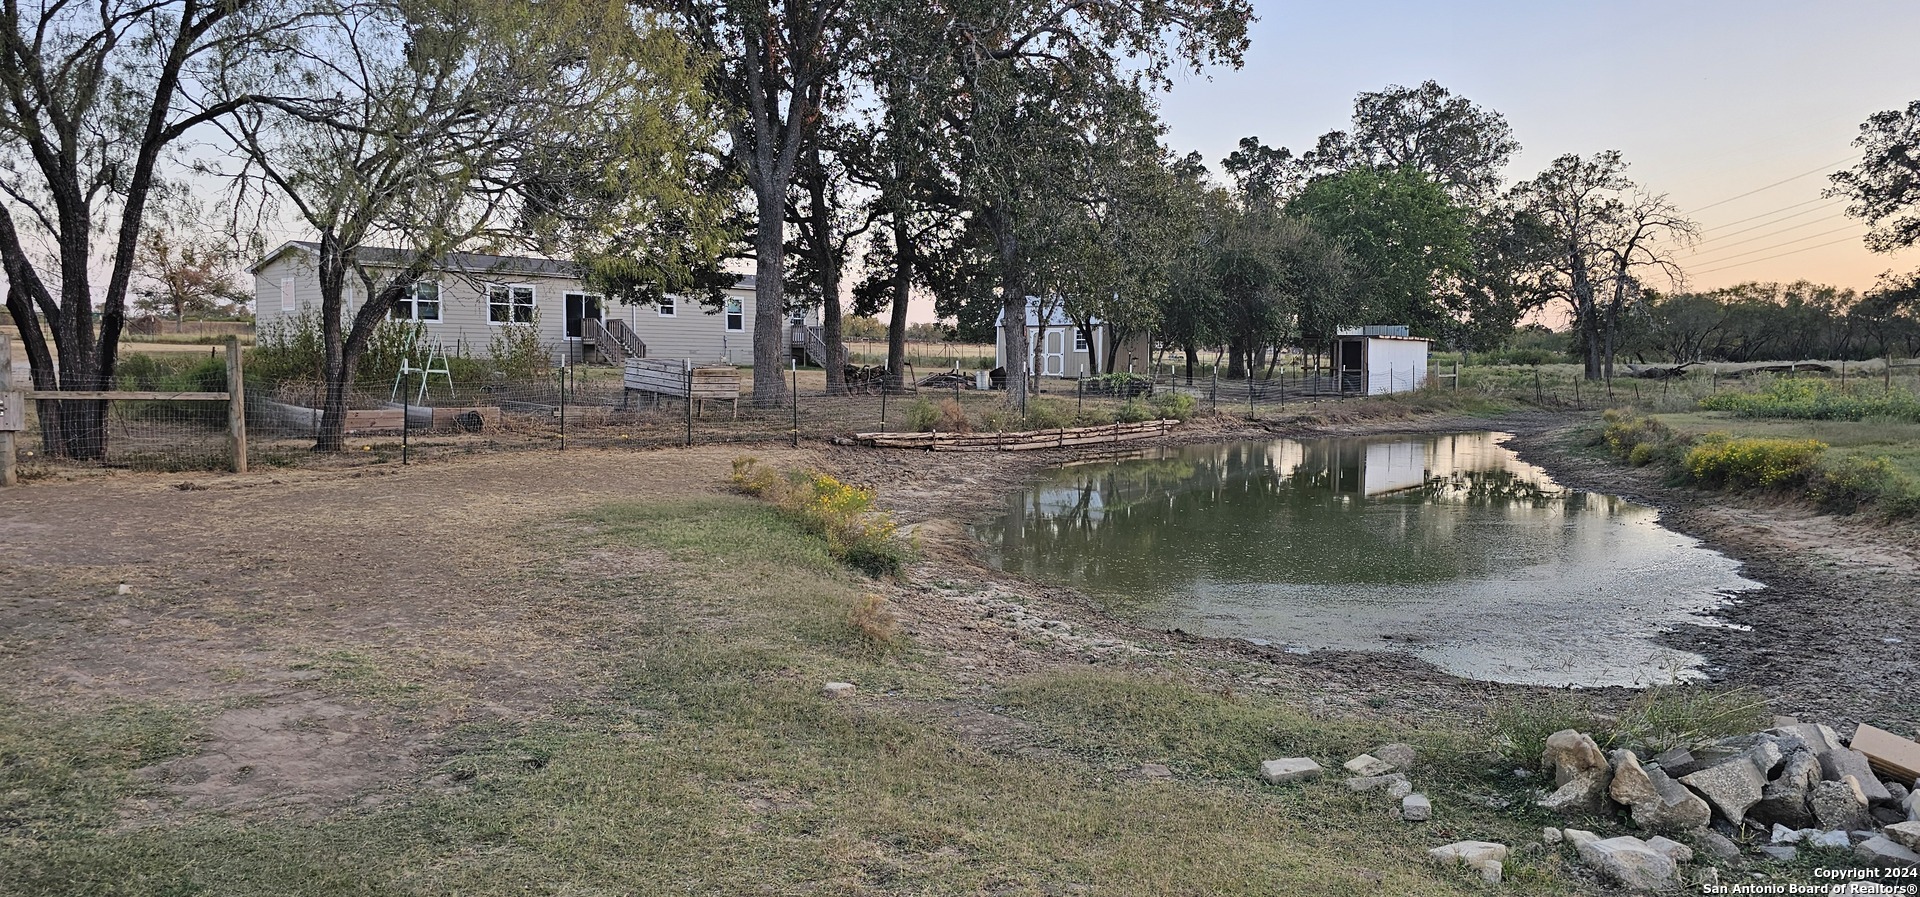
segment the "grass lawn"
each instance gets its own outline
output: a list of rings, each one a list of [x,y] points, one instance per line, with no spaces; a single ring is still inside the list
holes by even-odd
[[[714,494],[702,498],[604,505],[528,531],[550,563],[499,572],[500,589],[565,578],[570,601],[530,611],[557,617],[596,607],[597,677],[530,719],[437,729],[433,758],[417,777],[344,809],[313,815],[205,812],[177,804],[137,770],[193,750],[216,706],[99,700],[85,707],[0,702],[0,893],[120,895],[549,894],[793,894],[1440,895],[1490,892],[1467,872],[1428,865],[1427,848],[1465,838],[1521,843],[1537,838],[1543,817],[1477,805],[1489,795],[1521,796],[1508,764],[1468,749],[1484,741],[1446,728],[1388,730],[1381,723],[1313,717],[1270,696],[1202,690],[1171,666],[1059,665],[987,685],[962,680],[913,642],[879,640],[854,612],[877,585],[833,564],[821,543],[756,501]],[[1414,778],[1436,807],[1435,822],[1413,826],[1390,818],[1384,797],[1351,794],[1336,774],[1306,786],[1268,787],[1254,776],[1260,759],[1305,754],[1330,767],[1384,739],[1417,742],[1426,761]],[[316,661],[314,687],[430,727],[456,673],[369,650]],[[1553,851],[1515,851],[1501,894],[1563,894],[1582,889]],[[640,572],[596,573],[591,558],[614,552],[657,559]],[[858,682],[858,696],[830,701],[819,694],[825,680]],[[1143,761],[1170,765],[1171,780],[1138,774]],[[163,808],[159,813],[126,814],[129,800]]]

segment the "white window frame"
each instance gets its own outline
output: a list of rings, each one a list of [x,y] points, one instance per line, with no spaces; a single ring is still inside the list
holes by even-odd
[[[534,323],[535,313],[537,309],[537,292],[532,284],[490,284],[487,288],[487,321],[490,326],[504,326]],[[503,307],[507,309],[507,320],[496,320],[494,314],[495,307]],[[524,291],[527,300],[524,305],[516,301],[520,291]],[[518,309],[525,307],[526,315],[525,320],[517,320]],[[505,300],[496,299],[496,295],[505,295]]]
[[[582,290],[565,290],[562,297],[562,313],[564,318],[565,310],[564,304],[577,296],[586,299],[593,299],[600,312],[600,317],[593,319],[600,321],[603,327],[605,323],[606,307],[604,295]],[[584,322],[582,326],[582,337],[568,337],[564,336],[565,320],[562,321],[563,337],[570,340],[578,341],[584,338]],[[585,308],[583,303],[583,322]]]
[[[390,312],[390,316],[397,320],[430,323],[440,323],[443,319],[443,300],[441,290],[441,284],[437,281],[423,280],[415,283],[409,290],[407,296],[397,301]],[[435,310],[434,314],[431,318],[420,314],[419,305],[423,301],[420,297],[420,289],[423,285],[433,287],[435,297],[431,302]]]
[[[280,280],[280,311],[285,312],[293,312],[297,310],[293,281],[292,277],[284,276]]]
[[[1084,353],[1088,351],[1090,342],[1087,331],[1076,326],[1074,329],[1074,351],[1080,353]]]
[[[736,297],[729,297],[724,300],[723,311],[725,319],[725,332],[744,332],[744,300]]]
[[[659,317],[675,317],[677,314],[677,297],[670,295],[663,295],[657,303],[657,312]]]

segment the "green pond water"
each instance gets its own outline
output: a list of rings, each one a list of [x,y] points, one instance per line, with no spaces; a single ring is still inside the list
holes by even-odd
[[[1259,441],[1154,449],[1125,459],[1058,468],[1028,490],[1011,495],[1000,518],[975,529],[999,567],[1041,580],[1071,585],[1107,603],[1113,612],[1142,623],[1284,646],[1293,651],[1327,649],[1404,651],[1463,677],[1530,684],[1639,686],[1698,677],[1702,657],[1655,641],[1677,625],[1718,625],[1709,613],[1731,595],[1760,585],[1741,576],[1738,563],[1660,525],[1656,510],[1617,497],[1564,488],[1502,446],[1504,434],[1482,432],[1450,435]]]

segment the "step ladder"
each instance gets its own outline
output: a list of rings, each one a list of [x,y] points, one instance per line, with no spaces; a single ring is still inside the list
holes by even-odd
[[[397,401],[406,378],[411,374],[421,374],[421,378],[417,397],[414,404],[423,404],[428,393],[428,384],[432,376],[439,375],[443,377],[448,388],[449,398],[457,397],[450,372],[448,354],[436,343],[429,346],[429,353],[422,367],[413,367],[408,359],[403,359],[390,396],[390,401]]]

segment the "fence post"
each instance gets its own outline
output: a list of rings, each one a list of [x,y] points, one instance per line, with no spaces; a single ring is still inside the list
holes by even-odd
[[[1891,389],[1891,378],[1893,367],[1893,360],[1890,350],[1886,356],[1884,373],[1885,379],[1885,392],[1890,395]]]
[[[690,447],[693,443],[693,376],[691,359],[683,359],[683,373],[685,390],[684,394],[685,402],[685,446]]]
[[[1254,373],[1250,368],[1247,380],[1249,399],[1249,421],[1257,420],[1257,411],[1255,405],[1255,389],[1256,383]]]
[[[1210,389],[1210,411],[1217,413],[1218,397],[1218,370],[1216,365],[1211,372],[1212,381]]]
[[[402,466],[408,465],[410,461],[410,447],[409,443],[410,421],[410,390],[406,388],[409,384],[402,382],[401,396],[403,408],[402,427]],[[564,422],[562,428],[562,448],[564,448]],[[408,364],[403,360],[403,370]]]
[[[226,356],[229,426],[229,437],[232,457],[231,468],[234,473],[248,473],[247,438],[246,434],[243,353],[237,336],[230,336],[227,341]],[[7,364],[0,361],[0,373],[4,373]],[[0,390],[4,390],[7,384],[0,378]]]
[[[564,451],[566,446],[566,435],[567,383],[566,379],[567,367],[563,364],[558,371],[559,377],[559,450]]]
[[[880,432],[887,432],[887,398],[889,385],[883,377],[881,384],[880,423]]]
[[[10,487],[18,485],[16,427],[24,426],[25,405],[24,394],[12,392],[13,378],[11,362],[11,337],[0,336],[0,487]]]
[[[1534,368],[1535,372],[1536,390],[1536,405],[1540,405],[1544,404],[1543,389],[1541,379],[1541,374],[1537,363]]]
[[[799,433],[799,393],[797,383],[797,360],[795,360],[791,367],[792,401],[792,426],[791,445],[797,449]]]

